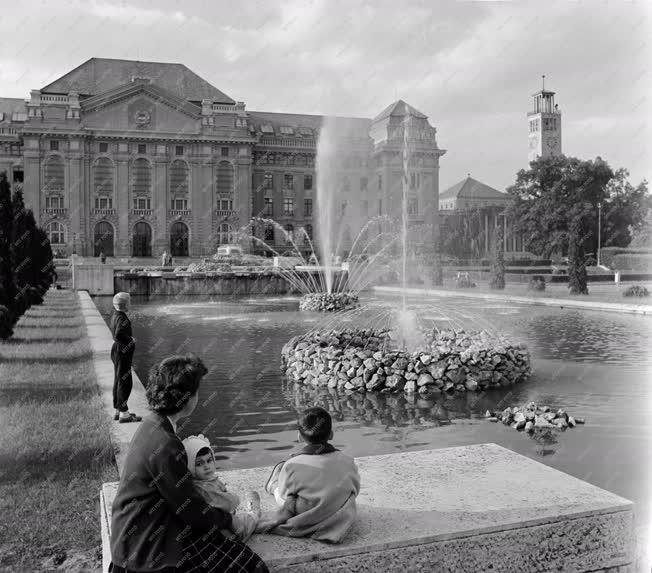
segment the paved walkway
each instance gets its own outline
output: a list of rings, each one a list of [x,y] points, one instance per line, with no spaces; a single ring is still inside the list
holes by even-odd
[[[103,318],[89,295],[86,291],[78,291],[78,295],[87,330],[93,356],[96,376],[106,414],[112,421],[114,413],[112,395],[114,368],[110,357],[110,353],[113,342],[111,333]],[[113,420],[111,428],[111,440],[113,445],[118,471],[121,473],[128,446],[140,423],[133,423],[121,424]],[[129,401],[129,410],[143,416],[148,413],[144,387],[136,373],[132,370],[134,386]]]
[[[456,291],[435,289],[390,287],[384,286],[375,286],[372,291],[381,294],[399,294],[404,293],[415,296],[465,298],[481,299],[486,300],[562,308],[573,308],[585,310],[593,310],[644,315],[652,315],[652,306],[592,301],[573,300],[562,298],[535,298],[498,294],[478,293],[468,292],[461,289]]]

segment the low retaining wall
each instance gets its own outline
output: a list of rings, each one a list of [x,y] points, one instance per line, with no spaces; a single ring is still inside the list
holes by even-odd
[[[490,336],[486,333],[446,332],[430,333],[424,344],[425,351],[408,352],[391,349],[389,331],[355,330],[338,331],[314,332],[292,338],[282,349],[282,364],[288,378],[298,383],[349,390],[414,393],[465,391],[475,391],[512,385],[528,378],[531,374],[530,357],[525,345],[512,345],[506,339]]]
[[[633,505],[630,501],[495,444],[467,446],[356,458],[362,485],[358,500],[358,519],[341,544],[332,545],[312,540],[255,534],[248,545],[264,559],[271,571],[299,573],[381,571],[391,573],[418,571],[430,572],[557,571],[623,573],[633,571]],[[272,468],[263,467],[222,472],[220,476],[234,493],[241,493],[252,489],[260,492],[263,512],[274,509],[274,498],[262,490]],[[109,539],[111,508],[117,484],[108,482],[103,489],[101,502],[103,537]]]

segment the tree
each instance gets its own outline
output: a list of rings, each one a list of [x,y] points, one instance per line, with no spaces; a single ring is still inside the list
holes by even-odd
[[[10,186],[5,172],[0,173],[0,306],[5,306],[14,317],[15,322],[14,308],[15,300],[15,289],[11,261],[11,244],[13,221],[13,212],[11,200]],[[3,329],[5,333],[8,331]]]
[[[30,251],[34,253],[34,267],[36,275],[35,286],[40,296],[40,300],[36,304],[40,304],[44,295],[53,282],[55,271],[53,256],[50,242],[45,231],[41,228],[37,226],[36,232],[33,236],[33,244]]]
[[[490,288],[503,290],[505,287],[505,273],[504,250],[504,244],[503,225],[499,224],[495,229],[494,237],[493,254],[491,264],[491,271]]]
[[[636,228],[630,228],[632,239],[629,246],[639,248],[652,248],[652,209],[648,209],[643,220],[639,224]]]
[[[546,257],[555,252],[567,253],[569,245],[569,229],[571,221],[579,217],[586,222],[588,244],[597,243],[597,205],[609,198],[609,183],[616,175],[605,161],[598,157],[593,161],[585,161],[575,158],[563,156],[553,156],[548,158],[539,158],[530,163],[530,169],[518,171],[515,184],[507,189],[513,200],[505,213],[514,224],[514,230],[524,235],[525,249]],[[596,220],[595,226],[589,223]]]
[[[32,250],[36,229],[36,224],[32,212],[25,209],[22,190],[15,190],[12,201],[13,217],[11,252],[11,261],[13,273],[13,278],[16,289],[15,313],[18,318],[31,306],[30,288],[36,286],[38,275]]]
[[[585,256],[584,243],[586,239],[584,233],[582,217],[576,217],[571,223],[569,237],[569,265],[568,269],[570,294],[588,294],[587,277],[587,273],[585,263]]]
[[[440,244],[442,253],[459,258],[480,258],[480,244],[483,234],[482,219],[484,214],[480,208],[474,206],[447,213],[442,220],[440,235]]]

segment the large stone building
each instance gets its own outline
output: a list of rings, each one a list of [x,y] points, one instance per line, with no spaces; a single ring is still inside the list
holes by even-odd
[[[316,215],[316,147],[323,120],[321,116],[250,111],[181,64],[92,58],[48,85],[32,91],[29,100],[0,98],[0,170],[6,170],[13,184],[23,186],[26,205],[33,210],[38,223],[45,228],[55,251],[91,256],[141,257],[156,256],[166,250],[176,257],[212,255],[218,245],[239,240],[249,249],[264,251],[263,240],[276,251],[287,250],[291,238],[308,253]],[[398,100],[373,119],[355,118],[346,121],[352,129],[342,143],[340,196],[351,196],[340,207],[349,244],[360,216],[397,215],[404,184],[409,187],[410,224],[425,224],[428,233],[420,235],[425,246],[434,245],[438,230],[439,157],[446,152],[437,147],[436,131],[421,112]],[[409,181],[404,182],[403,164],[405,118],[409,118],[410,160]],[[255,232],[257,239],[241,239],[243,230]]]

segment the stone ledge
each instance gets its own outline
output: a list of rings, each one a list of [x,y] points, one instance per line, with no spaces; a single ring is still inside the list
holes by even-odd
[[[633,505],[630,501],[494,444],[468,446],[357,458],[363,486],[358,500],[359,513],[358,520],[342,545],[327,545],[308,539],[297,539],[266,535],[255,535],[250,544],[274,571],[308,572],[327,571],[397,571],[429,570],[446,571],[543,571],[556,570],[586,572],[631,565],[633,558]],[[271,467],[222,472],[222,478],[229,488],[237,492],[254,489],[261,493]],[[105,484],[103,510],[107,524],[116,484]],[[263,511],[274,508],[271,496],[262,494]]]

